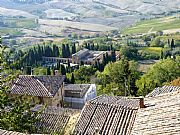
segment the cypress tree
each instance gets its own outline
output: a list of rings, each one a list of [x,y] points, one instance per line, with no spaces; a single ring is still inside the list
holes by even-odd
[[[27,66],[26,69],[26,73],[27,75],[31,75],[32,71],[32,68],[29,66]]]
[[[91,50],[92,50],[96,49],[94,47],[94,43],[92,43]]]
[[[106,52],[105,56],[106,60],[106,64],[109,63],[110,59],[109,58],[108,52]]]
[[[171,49],[175,48],[174,39],[172,39],[171,44]]]
[[[84,64],[84,62],[82,61],[80,61],[80,66],[83,66]]]
[[[65,58],[66,58],[66,48],[64,44],[62,44],[62,57]]]
[[[59,48],[55,45],[53,45],[53,57],[58,57],[59,55]]]
[[[71,83],[74,84],[75,82],[74,74],[72,72],[71,77]]]
[[[76,52],[76,46],[75,42],[73,42],[72,47],[72,54],[75,54]]]
[[[70,49],[68,44],[66,44],[66,50],[65,48],[66,54],[66,58],[70,57],[71,53],[70,54]]]
[[[170,47],[170,40],[168,38],[168,47]]]
[[[66,75],[66,69],[64,65],[59,66],[62,68],[60,68],[61,74],[62,75]]]
[[[88,43],[87,48],[88,49],[90,50],[90,43]]]
[[[103,54],[102,65],[103,66],[107,65],[106,64],[106,59],[105,54]]]
[[[47,75],[51,75],[51,71],[49,66],[47,69]]]
[[[2,37],[0,35],[0,46],[2,43]]]
[[[94,68],[98,69],[98,65],[97,61],[95,61],[94,66]]]
[[[67,62],[68,68],[70,67],[70,63],[69,58]]]
[[[61,69],[60,68],[60,62],[57,62],[57,70]]]
[[[115,50],[114,50],[112,51],[111,52],[111,61],[114,62],[116,61],[116,57]]]
[[[162,50],[161,49],[160,55],[160,59],[163,59],[163,55],[164,55]]]

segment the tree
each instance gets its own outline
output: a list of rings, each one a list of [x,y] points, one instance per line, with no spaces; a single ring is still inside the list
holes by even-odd
[[[170,47],[170,40],[168,38],[168,47]]]
[[[116,61],[116,54],[114,49],[112,52],[111,50],[111,61],[114,62]]]
[[[26,73],[27,75],[31,75],[32,73],[32,67],[31,66],[27,66],[26,69]]]
[[[123,45],[120,49],[120,55],[128,59],[129,60],[138,60],[139,58],[139,54],[137,49],[136,48],[124,45],[124,47]]]
[[[158,62],[151,67],[151,69],[138,80],[137,79],[136,86],[138,87],[138,91],[139,95],[143,95],[144,96],[150,92],[155,88],[159,86],[161,86],[166,83],[170,83],[173,80],[180,76],[180,63],[176,60],[168,58],[166,59],[160,60],[160,62]]]
[[[0,35],[0,46],[2,43],[2,37]]]
[[[51,71],[49,66],[47,69],[47,75],[51,75]]]
[[[178,77],[178,78],[172,81],[171,84],[171,85],[176,86],[180,86],[180,77]]]
[[[64,65],[62,64],[60,67],[61,76],[62,75],[66,75],[66,69]]]
[[[67,57],[66,52],[66,48],[64,44],[62,44],[62,57],[65,58]]]
[[[137,63],[133,61],[129,61],[125,59],[121,59],[120,61],[114,63],[110,63],[106,65],[103,72],[98,75],[98,77],[99,82],[103,82],[102,81],[104,82],[100,84],[103,85],[103,90],[107,85],[108,84],[114,84],[110,86],[112,86],[112,89],[110,90],[109,93],[113,93],[115,95],[127,96],[132,95],[136,95],[137,93],[137,89],[135,85],[136,80],[138,79],[140,74],[137,70],[138,69],[138,65]],[[100,79],[99,77],[100,75],[101,77]],[[115,90],[113,90],[113,89],[117,89]],[[102,92],[101,94],[103,94]]]
[[[160,46],[160,44],[161,42],[159,37],[157,37],[154,42],[155,46]]]
[[[7,74],[6,75],[0,79],[0,128],[6,130],[16,131],[26,133],[35,133],[37,130],[35,124],[38,120],[37,118],[38,112],[33,112],[32,113],[31,108],[35,106],[30,102],[32,100],[30,99],[26,99],[25,101],[23,96],[20,96],[15,98],[11,96],[8,96],[8,94],[9,86],[13,79],[17,76],[17,72],[15,70],[11,71],[9,68],[9,65],[6,64],[4,60],[3,54],[3,50],[0,54],[0,66],[4,68],[0,68],[0,74],[5,74]],[[5,73],[7,73],[6,71],[8,70],[8,74]]]
[[[68,68],[70,67],[70,62],[69,58],[67,62]]]
[[[53,45],[53,57],[58,57],[59,55],[59,48],[55,45]]]
[[[66,52],[66,58],[69,58],[71,56],[70,49],[68,44],[66,44],[65,52],[66,50],[65,54]]]
[[[90,83],[90,80],[91,76],[95,74],[96,70],[96,69],[91,66],[87,67],[86,66],[82,66],[78,69],[77,69],[73,72],[76,84],[77,83]]]
[[[164,57],[163,50],[161,50],[160,55],[160,59],[163,59]]]
[[[74,84],[75,82],[74,74],[72,72],[71,77],[71,83]]]
[[[172,38],[171,43],[171,51],[174,47],[175,48],[174,38],[173,40]]]
[[[75,54],[76,52],[76,46],[75,42],[73,42],[72,47],[72,54]]]

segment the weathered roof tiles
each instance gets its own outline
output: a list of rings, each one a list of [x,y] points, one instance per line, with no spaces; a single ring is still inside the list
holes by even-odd
[[[20,75],[16,80],[12,87],[10,91],[10,94],[27,95],[33,96],[46,97],[53,97],[59,89],[61,86],[65,78],[65,76],[38,76],[24,75]]]

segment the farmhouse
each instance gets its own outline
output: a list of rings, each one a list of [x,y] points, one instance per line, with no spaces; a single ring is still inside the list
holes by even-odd
[[[96,62],[94,61],[102,60],[103,56],[104,53],[105,55],[107,51],[91,51],[87,49],[83,48],[85,49],[80,50],[80,51],[72,55],[72,63],[77,64],[81,64],[79,63],[84,62],[86,64],[93,64]]]
[[[26,98],[32,98],[33,102],[36,103],[51,105],[56,106],[60,106],[63,98],[63,84],[65,77],[66,76],[43,76],[21,75],[17,77],[10,90],[10,95],[15,96],[23,95]]]
[[[88,101],[96,97],[96,85],[94,84],[65,84],[64,87],[64,102],[66,103],[73,108],[83,108],[84,104]]]

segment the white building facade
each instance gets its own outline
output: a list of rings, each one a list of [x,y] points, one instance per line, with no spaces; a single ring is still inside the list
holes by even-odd
[[[65,84],[64,89],[64,100],[65,104],[66,104],[71,107],[73,108],[80,109],[83,107],[86,102],[96,97],[97,96],[96,93],[96,85],[94,84]]]

